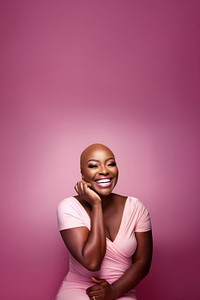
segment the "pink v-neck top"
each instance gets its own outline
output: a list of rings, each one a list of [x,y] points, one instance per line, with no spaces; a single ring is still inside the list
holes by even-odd
[[[137,247],[137,242],[135,236],[135,232],[143,232],[151,230],[151,223],[149,214],[143,203],[135,197],[129,197],[126,200],[120,226],[114,242],[107,238],[107,247],[105,256],[102,263],[100,271],[92,272],[88,270],[84,267],[69,254],[69,271],[64,281],[77,282],[82,283],[91,286],[91,277],[93,276],[105,279],[110,283],[116,281],[126,270],[132,263],[132,256]],[[58,227],[60,231],[66,229],[85,226],[90,230],[90,217],[84,208],[75,197],[70,197],[61,201],[57,208]],[[130,299],[135,299],[134,297]]]

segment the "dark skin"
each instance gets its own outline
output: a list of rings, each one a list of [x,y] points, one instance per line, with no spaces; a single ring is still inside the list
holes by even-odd
[[[81,156],[81,166],[82,180],[75,185],[75,189],[78,195],[75,197],[84,207],[91,219],[91,230],[85,227],[74,228],[61,231],[62,238],[73,257],[89,270],[94,271],[100,270],[102,261],[106,251],[106,238],[114,241],[120,226],[124,208],[127,197],[112,193],[112,191],[116,184],[118,179],[118,169],[116,164],[114,155],[110,149],[103,145],[99,144],[93,144],[84,150]],[[136,232],[137,248],[132,257],[132,264],[118,280],[110,285],[105,279],[93,278],[94,284],[86,290],[90,300],[95,296],[97,300],[108,300],[117,299],[135,287],[148,273],[150,268],[152,256],[152,234],[149,230],[148,232]],[[107,182],[100,182],[106,178]]]

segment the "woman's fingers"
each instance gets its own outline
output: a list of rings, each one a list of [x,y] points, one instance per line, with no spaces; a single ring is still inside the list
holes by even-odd
[[[74,188],[75,188],[76,192],[86,201],[92,205],[97,202],[101,201],[100,197],[97,194],[97,193],[90,188],[91,186],[91,184],[83,180],[78,182],[77,183]]]
[[[88,288],[87,288],[86,292],[91,300],[92,299],[94,298],[92,297],[96,297],[96,299],[101,300],[108,300],[113,299],[113,292],[111,286],[106,280],[102,279],[100,279],[96,278],[92,280],[97,283],[93,285]]]
[[[80,195],[85,195],[83,194],[87,193],[87,189],[89,188],[89,184],[83,181],[79,181],[75,186],[75,188],[76,192]]]

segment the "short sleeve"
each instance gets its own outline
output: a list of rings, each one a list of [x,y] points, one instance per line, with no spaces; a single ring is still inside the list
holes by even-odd
[[[137,200],[137,220],[135,226],[135,232],[143,232],[151,230],[152,228],[151,222],[150,215],[147,209],[143,203],[139,200]]]
[[[84,221],[84,216],[82,211],[81,204],[76,202],[78,202],[78,201],[72,197],[71,198],[67,198],[61,201],[58,206],[57,209],[57,217],[58,227],[59,231],[66,229],[86,226],[85,219]]]

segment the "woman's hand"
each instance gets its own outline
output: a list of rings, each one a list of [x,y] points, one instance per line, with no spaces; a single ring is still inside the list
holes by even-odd
[[[77,182],[74,188],[80,197],[87,202],[92,206],[101,202],[101,198],[99,196],[95,191],[91,189],[91,184],[83,180],[78,182]]]
[[[86,292],[89,298],[89,299],[94,300],[92,299],[101,300],[113,300],[114,298],[114,291],[112,285],[107,282],[106,280],[102,279],[100,279],[92,277],[92,280],[97,284],[95,284],[87,289]]]

